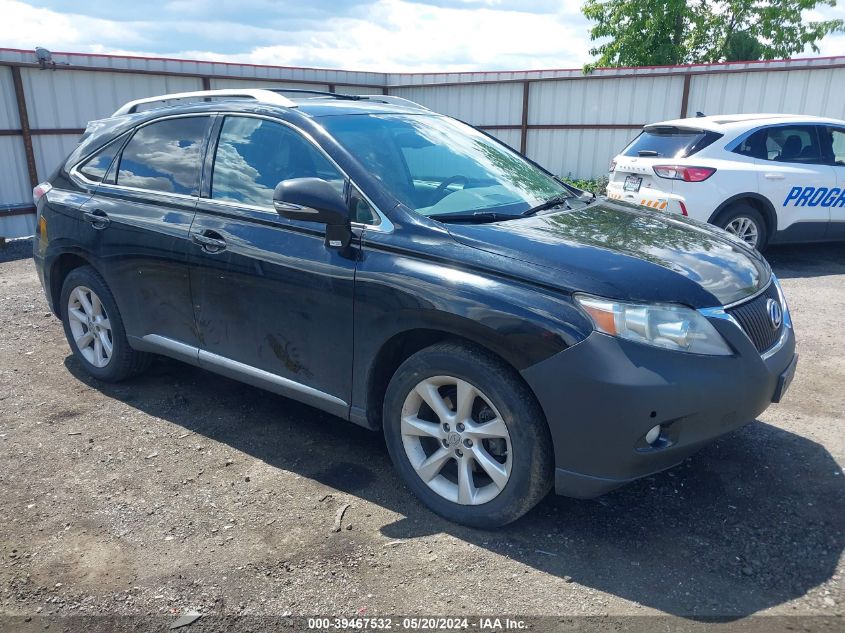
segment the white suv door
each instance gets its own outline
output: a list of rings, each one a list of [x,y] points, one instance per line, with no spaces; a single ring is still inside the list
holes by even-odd
[[[789,230],[793,237],[800,240],[822,239],[830,219],[830,208],[822,204],[836,185],[836,176],[833,168],[823,156],[820,143],[818,126],[805,124],[789,124],[764,127],[748,137],[736,151],[743,154],[751,150],[757,159],[760,192],[771,201],[777,214],[778,231]]]
[[[836,175],[837,181],[836,187],[839,191],[836,197],[831,196],[829,207],[830,217],[830,224],[825,237],[829,239],[845,239],[845,128],[828,127],[826,131],[829,137],[822,135],[823,147],[828,140],[831,144],[831,158],[832,168]]]

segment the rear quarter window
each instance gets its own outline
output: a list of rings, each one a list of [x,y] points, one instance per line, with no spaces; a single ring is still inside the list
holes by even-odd
[[[110,143],[96,153],[79,167],[78,170],[85,178],[93,182],[101,182],[105,179],[111,165],[122,144],[122,138]]]

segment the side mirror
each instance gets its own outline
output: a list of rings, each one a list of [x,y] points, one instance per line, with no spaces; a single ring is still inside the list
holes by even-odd
[[[346,249],[351,240],[349,209],[343,197],[325,180],[318,178],[296,178],[282,181],[275,188],[273,198],[274,207],[279,214],[290,219],[326,224],[326,247]]]

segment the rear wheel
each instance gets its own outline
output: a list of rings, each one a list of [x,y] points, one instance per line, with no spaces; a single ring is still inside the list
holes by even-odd
[[[483,350],[459,343],[441,343],[418,352],[401,365],[388,386],[384,407],[384,431],[391,458],[406,483],[430,509],[452,521],[475,527],[496,527],[513,521],[533,507],[551,489],[553,469],[551,442],[545,420],[533,396],[511,368]]]
[[[714,223],[736,236],[752,248],[762,251],[766,245],[768,237],[765,221],[759,211],[747,204],[741,203],[730,207],[720,214]]]
[[[102,277],[89,265],[72,270],[64,281],[61,293],[61,315],[67,340],[75,356],[89,374],[100,380],[108,382],[117,382],[141,372],[150,364],[150,355],[133,350],[129,345],[125,335],[122,319],[112,294]]]

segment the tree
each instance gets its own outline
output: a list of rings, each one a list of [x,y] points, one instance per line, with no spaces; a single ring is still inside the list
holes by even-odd
[[[758,60],[762,58],[763,54],[763,48],[760,42],[744,31],[739,31],[729,36],[725,50],[724,61],[741,61]]]
[[[844,20],[805,21],[802,14],[820,5],[835,6],[836,0],[588,0],[582,10],[587,18],[596,22],[590,33],[592,41],[601,41],[589,52],[599,57],[587,69],[603,66],[634,66],[784,58],[804,51],[807,46],[818,53],[817,42],[830,33],[845,30]]]

